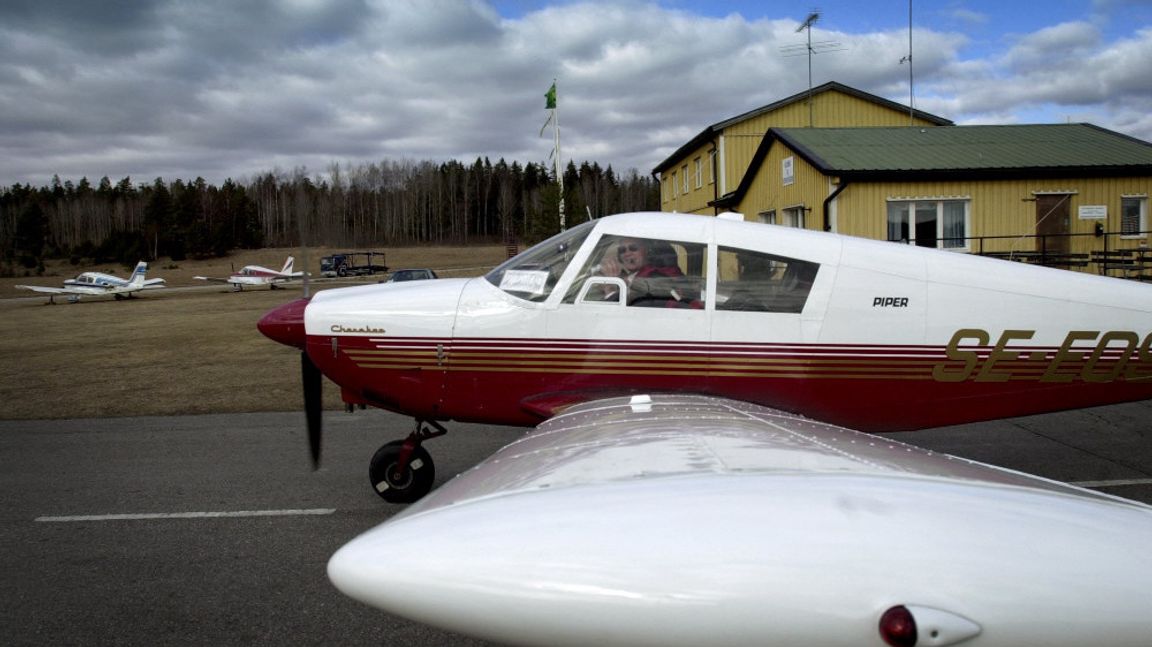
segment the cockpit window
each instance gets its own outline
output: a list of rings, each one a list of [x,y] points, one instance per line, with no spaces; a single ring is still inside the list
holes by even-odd
[[[735,248],[719,247],[716,308],[722,311],[739,311],[801,313],[819,269],[819,264],[801,260]]]
[[[547,299],[559,279],[593,228],[595,222],[588,222],[556,235],[513,257],[490,271],[485,277],[493,285],[510,294],[529,301],[541,302]]]
[[[597,242],[597,246],[565,296],[564,303],[587,302],[600,302],[620,304],[622,298],[627,306],[663,307],[697,309],[704,308],[704,273],[706,250],[705,244],[626,236],[606,235]]]

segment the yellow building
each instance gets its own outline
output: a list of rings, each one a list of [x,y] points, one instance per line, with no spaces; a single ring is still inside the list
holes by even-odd
[[[1144,261],[1148,227],[1148,205],[1152,184],[1152,144],[1087,124],[956,126],[944,128],[772,128],[763,138],[739,187],[711,204],[716,208],[744,213],[746,219],[825,230],[876,239],[992,255],[1094,271],[1152,269],[1152,254]]]
[[[718,211],[712,203],[737,189],[769,128],[802,127],[918,126],[947,126],[952,122],[835,82],[823,85],[715,124],[707,128],[654,168],[653,173],[660,178],[662,211],[713,214]]]

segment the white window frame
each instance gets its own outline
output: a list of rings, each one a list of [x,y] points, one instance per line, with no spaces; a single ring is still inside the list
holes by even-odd
[[[1148,212],[1149,204],[1148,194],[1121,194],[1120,222],[1120,227],[1122,232],[1124,228],[1124,202],[1127,200],[1138,200],[1139,214],[1138,232],[1146,232],[1148,229]],[[1146,239],[1148,235],[1144,233],[1126,234],[1121,233],[1121,239],[1132,240]]]
[[[780,210],[780,218],[778,224],[803,229],[806,227],[805,222],[806,209],[804,205],[792,205],[794,206],[785,207]]]
[[[686,163],[681,167],[682,177],[682,193],[686,195],[689,191],[689,179],[688,164]]]
[[[971,196],[949,196],[943,197],[888,198],[885,213],[886,217],[885,224],[887,228],[890,223],[890,209],[893,204],[908,204],[907,217],[912,221],[907,223],[909,234],[907,245],[916,245],[914,218],[918,205],[923,206],[928,204],[935,203],[936,213],[936,248],[949,251],[966,252],[971,251]],[[944,223],[944,206],[945,202],[961,202],[964,206],[964,239],[961,243],[954,246],[945,246]]]
[[[700,156],[694,157],[694,174],[695,188],[698,189],[702,188],[703,184],[702,159]]]

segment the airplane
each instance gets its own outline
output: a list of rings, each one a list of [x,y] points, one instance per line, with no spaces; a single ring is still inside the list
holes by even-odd
[[[280,283],[303,277],[306,272],[300,271],[293,272],[294,258],[290,255],[280,271],[256,265],[246,265],[238,272],[227,278],[218,278],[202,276],[195,276],[193,279],[226,283],[232,284],[236,291],[242,291],[245,286],[254,286],[267,285],[272,289],[276,289]]]
[[[101,272],[89,271],[82,273],[71,279],[67,279],[62,283],[66,287],[78,286],[85,287],[97,286],[104,287],[123,287],[129,284],[131,280]],[[166,278],[145,278],[144,289],[156,289],[166,287]]]
[[[155,289],[164,287],[164,278],[148,280],[145,276],[148,267],[146,261],[139,261],[135,267],[129,279],[125,280],[110,275],[93,272],[83,273],[74,279],[66,280],[61,288],[31,285],[16,285],[15,288],[22,289],[48,294],[49,304],[54,304],[57,296],[66,296],[70,303],[78,302],[82,296],[102,296],[111,295],[117,300],[134,297],[134,293],[146,289]]]
[[[370,484],[387,502],[417,503],[339,549],[329,561],[328,576],[344,594],[388,612],[468,635],[509,644],[1142,645],[1152,633],[1152,506],[1002,468],[935,453],[871,435],[1152,398],[1152,286],[1118,279],[807,230],[744,222],[742,217],[639,213],[606,217],[573,227],[506,261],[481,278],[345,287],[289,302],[267,313],[257,326],[268,338],[299,349],[312,462],[320,459],[322,376],[339,385],[345,403],[394,410],[417,419],[409,437],[382,445],[369,464]],[[435,465],[422,443],[445,433],[449,419],[536,428],[432,493]],[[609,270],[644,248],[651,266],[624,276]]]

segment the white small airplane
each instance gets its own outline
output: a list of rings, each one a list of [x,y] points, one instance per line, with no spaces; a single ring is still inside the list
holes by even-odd
[[[130,283],[132,277],[124,278],[102,272],[88,271],[70,279],[66,279],[62,284],[66,287],[124,287]],[[146,278],[144,282],[144,289],[156,289],[166,287],[166,279],[156,277],[154,278]]]
[[[165,287],[164,279],[160,278],[149,280],[145,277],[148,265],[143,261],[139,261],[128,280],[97,272],[86,272],[73,279],[66,280],[61,288],[31,285],[16,285],[15,288],[33,291],[49,295],[49,303],[55,303],[54,298],[58,296],[65,296],[69,302],[74,303],[84,296],[112,296],[117,300],[133,297],[135,292],[148,289],[155,289]]]
[[[320,448],[320,379],[325,375],[341,386],[345,402],[407,413],[418,421],[409,437],[382,445],[368,466],[371,485],[389,502],[419,502],[343,547],[329,560],[328,577],[346,595],[398,615],[495,642],[522,645],[1147,645],[1152,629],[1152,506],[1005,469],[932,452],[862,433],[907,430],[1152,398],[1152,285],[840,235],[744,222],[739,215],[711,217],[650,213],[607,217],[569,229],[476,278],[371,285],[325,291],[272,310],[258,324],[265,336],[300,349],[312,460]],[[454,419],[537,428],[431,494],[435,468],[423,442],[446,433],[440,422]]]
[[[289,256],[280,271],[256,265],[248,265],[227,278],[220,278],[201,276],[195,276],[194,279],[208,281],[218,282],[231,284],[236,291],[241,291],[246,286],[256,286],[267,285],[272,289],[276,289],[279,284],[303,277],[306,272],[300,271],[293,271],[294,257]]]

